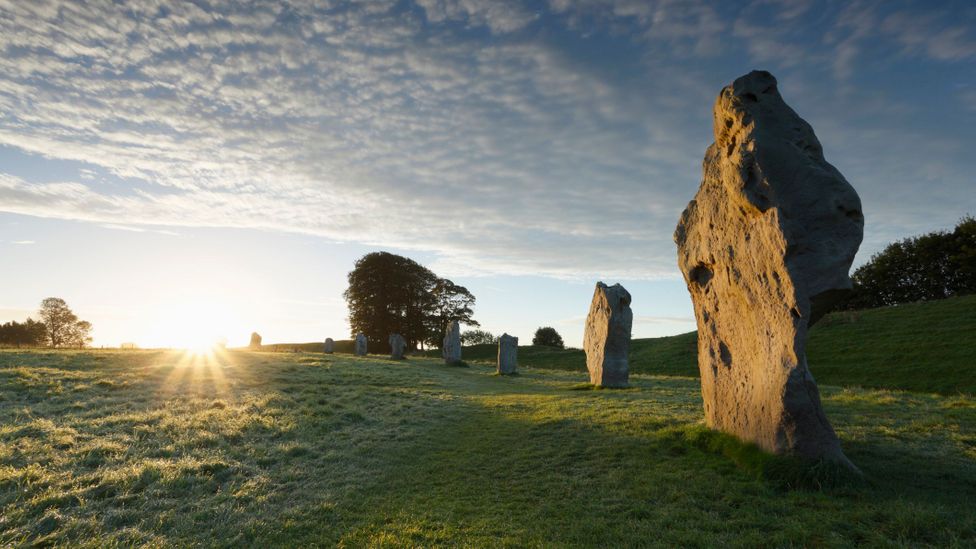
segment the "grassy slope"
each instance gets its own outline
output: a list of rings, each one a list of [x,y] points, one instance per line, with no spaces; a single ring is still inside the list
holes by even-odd
[[[952,394],[958,392],[976,394],[976,295],[937,301],[853,312],[839,312],[828,315],[811,330],[808,346],[808,362],[819,383],[846,386],[859,386]],[[632,340],[630,361],[632,372],[665,375],[698,377],[695,332],[669,337]],[[585,355],[578,349],[559,350],[537,347],[519,347],[519,363],[534,367],[585,371]],[[466,360],[494,360],[495,347],[475,346],[462,351]]]
[[[976,402],[971,398],[823,387],[824,404],[848,454],[872,480],[865,486],[813,492],[783,490],[716,453],[704,452],[687,439],[701,438],[699,389],[694,379],[633,375],[634,388],[620,391],[579,391],[580,373],[525,368],[519,377],[496,377],[486,366],[444,367],[433,358],[397,362],[340,355],[228,352],[212,362],[189,360],[172,351],[35,353],[0,352],[0,546],[25,542],[75,546],[124,544],[260,546],[341,545],[433,546],[834,545],[976,545]]]

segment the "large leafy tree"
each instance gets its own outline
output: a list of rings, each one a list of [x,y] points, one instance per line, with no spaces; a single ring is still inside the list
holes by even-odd
[[[561,349],[564,348],[564,343],[560,334],[553,327],[539,327],[535,333],[532,341],[532,345],[556,347]]]
[[[386,252],[374,252],[360,258],[348,276],[349,285],[344,294],[350,314],[349,320],[353,336],[360,331],[368,337],[371,349],[379,351],[387,348],[389,334],[400,333],[411,347],[421,344],[438,344],[446,322],[457,320],[465,324],[475,326],[479,325],[472,317],[475,298],[467,289],[446,279],[441,279],[425,267],[408,258]]]
[[[440,346],[444,336],[445,328],[450,322],[457,321],[464,325],[477,327],[481,324],[473,319],[473,309],[476,299],[465,287],[456,284],[450,280],[438,278],[431,289],[432,298],[432,309],[426,314],[427,337],[425,342],[433,346]]]

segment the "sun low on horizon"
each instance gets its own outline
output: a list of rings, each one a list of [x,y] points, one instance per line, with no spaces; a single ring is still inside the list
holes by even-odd
[[[206,354],[221,346],[228,345],[237,345],[247,328],[242,325],[232,305],[214,300],[194,299],[163,305],[147,314],[148,325],[141,338],[132,341],[143,348],[168,348],[185,350],[194,354]]]

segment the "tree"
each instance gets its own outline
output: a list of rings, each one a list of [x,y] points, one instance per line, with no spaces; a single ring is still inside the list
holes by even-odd
[[[456,284],[450,280],[438,278],[431,290],[433,301],[433,310],[427,315],[427,336],[425,342],[432,346],[441,346],[445,328],[450,322],[457,321],[462,324],[479,327],[480,323],[473,319],[473,307],[475,303],[475,297],[464,287]]]
[[[0,325],[0,346],[30,347],[43,345],[46,338],[46,329],[43,323],[35,321],[28,317],[25,322],[21,323],[13,321]]]
[[[939,299],[976,292],[976,219],[968,217],[962,219],[952,232],[938,231],[892,243],[852,273],[853,290],[842,306],[846,308],[871,308],[925,300]]]
[[[461,335],[461,344],[468,345],[497,344],[499,339],[490,332],[483,330],[477,329],[463,332]]]
[[[562,338],[558,332],[552,327],[541,327],[536,330],[532,341],[533,345],[556,347],[561,349],[564,348],[564,343]]]
[[[42,300],[39,315],[46,329],[46,343],[52,347],[58,348],[69,346],[83,347],[91,341],[90,332],[92,328],[90,323],[79,319],[71,310],[63,299],[52,297]]]
[[[374,252],[360,258],[348,276],[349,286],[343,294],[350,312],[349,319],[352,335],[361,332],[370,340],[370,348],[380,352],[387,348],[389,334],[398,333],[406,339],[409,348],[424,344],[439,345],[446,323],[455,320],[474,327],[479,325],[472,317],[475,298],[467,289],[452,282],[438,277],[428,269],[408,258],[386,252]]]
[[[79,320],[72,325],[68,329],[65,340],[65,347],[71,347],[84,348],[93,341],[90,333],[93,327],[89,321]]]
[[[390,333],[400,333],[407,341],[409,347],[427,338],[426,316],[433,306],[432,290],[437,278],[432,272],[408,258],[385,252],[374,252],[360,258],[348,276],[349,285],[344,294],[350,314],[349,319],[352,335],[361,332],[369,339],[371,348],[381,352],[387,344]]]

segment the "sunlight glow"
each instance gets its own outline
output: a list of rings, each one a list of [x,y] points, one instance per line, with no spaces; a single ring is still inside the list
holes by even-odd
[[[186,350],[188,355],[203,356],[213,356],[216,350],[226,344],[226,334],[240,329],[236,316],[230,307],[210,301],[198,300],[190,300],[163,306],[154,315],[153,329],[149,337],[154,346],[160,346]]]

